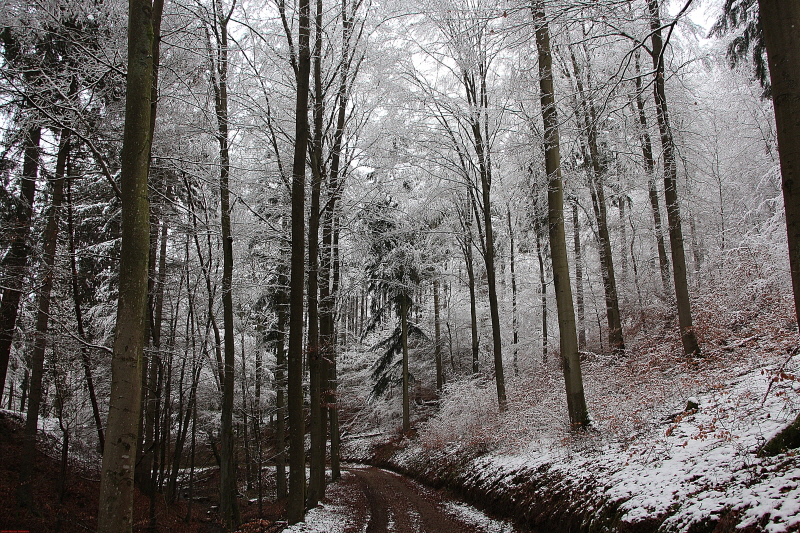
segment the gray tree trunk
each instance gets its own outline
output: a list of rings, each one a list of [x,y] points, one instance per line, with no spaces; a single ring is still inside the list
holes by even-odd
[[[648,178],[648,194],[653,215],[656,240],[663,290],[667,292],[671,291],[670,274],[670,267],[663,235],[659,198],[656,183],[655,164],[650,134],[644,106],[642,83],[640,72],[640,54],[638,49],[635,55],[635,67],[636,105],[639,124],[639,134],[645,168]]]
[[[439,282],[437,278],[433,283],[434,301],[434,323],[435,339],[434,350],[436,370],[437,388],[437,392],[441,394],[444,382],[442,359],[441,340],[440,302],[439,293]]]
[[[52,181],[52,199],[47,219],[47,224],[44,235],[43,257],[39,275],[41,286],[37,300],[37,316],[33,350],[31,356],[31,376],[29,390],[28,408],[24,433],[24,444],[20,471],[18,493],[18,504],[33,510],[34,504],[31,485],[36,449],[36,438],[39,414],[42,398],[42,383],[51,296],[53,284],[55,257],[61,206],[63,196],[66,161],[69,156],[70,145],[69,140],[70,134],[68,130],[63,130],[60,138],[55,177]]]
[[[513,367],[515,376],[519,376],[518,351],[518,344],[519,340],[518,323],[517,294],[517,289],[515,269],[514,235],[511,217],[510,204],[507,207],[507,218],[509,235],[510,267],[512,294],[512,316],[513,348]]]
[[[409,300],[407,296],[402,295],[400,305],[402,356],[402,418],[403,432],[407,433],[411,430],[410,421],[409,379],[409,369],[408,365],[409,361],[408,350],[408,324]]]
[[[776,121],[788,239],[791,275],[795,299],[796,313],[800,317],[800,49],[798,29],[800,25],[800,5],[796,2],[787,2],[776,0],[759,0],[760,12],[768,58],[772,88],[772,99]]]
[[[584,298],[582,252],[581,245],[579,216],[577,199],[572,200],[572,215],[573,237],[575,268],[576,290],[576,300],[578,323],[578,342],[579,350],[585,349],[586,345],[585,307]]]
[[[17,202],[15,226],[12,231],[11,244],[3,259],[2,267],[10,277],[8,287],[4,288],[0,305],[0,399],[4,390],[11,348],[17,321],[19,306],[30,246],[29,239],[35,196],[35,188],[39,165],[41,126],[33,126],[26,131],[23,141],[23,166],[20,187],[20,196]]]
[[[653,63],[655,74],[654,91],[664,162],[664,174],[665,196],[669,226],[670,241],[673,264],[673,273],[681,337],[685,355],[690,356],[700,356],[700,349],[692,323],[691,304],[688,290],[687,273],[679,201],[677,189],[677,166],[674,142],[671,129],[665,92],[665,84],[663,46],[658,0],[647,0],[650,20]]]
[[[305,448],[304,441],[305,429],[303,403],[304,394],[302,389],[305,264],[305,177],[308,140],[308,104],[311,61],[310,36],[310,9],[309,0],[299,0],[299,31],[298,46],[294,158],[292,170],[291,249],[291,265],[288,366],[288,410],[290,430],[290,457],[289,500],[287,506],[287,518],[290,524],[302,521],[305,514],[306,477],[305,472]]]
[[[585,401],[578,349],[575,318],[570,281],[563,216],[563,189],[561,176],[558,122],[553,83],[549,28],[543,0],[533,0],[533,15],[538,53],[541,105],[544,123],[545,164],[548,181],[548,213],[550,246],[559,323],[561,353],[570,421],[574,427],[589,425],[588,409]]]
[[[141,397],[141,361],[145,340],[148,290],[149,220],[148,178],[151,138],[150,131],[153,72],[153,6],[149,0],[129,0],[128,53],[126,83],[126,107],[121,166],[122,207],[119,294],[112,363],[111,391],[99,496],[98,533],[131,533],[133,519],[133,472],[137,451]]]

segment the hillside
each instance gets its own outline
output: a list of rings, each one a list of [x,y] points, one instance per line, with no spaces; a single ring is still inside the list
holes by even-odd
[[[415,435],[403,436],[386,430],[382,436],[348,441],[345,454],[351,460],[376,464],[411,476],[433,487],[446,487],[473,504],[543,531],[625,531],[702,532],[745,531],[783,532],[800,530],[800,457],[795,449],[767,458],[758,454],[764,444],[794,419],[800,409],[800,360],[797,334],[782,305],[754,306],[746,322],[723,312],[703,319],[704,357],[689,360],[680,354],[679,347],[658,331],[639,333],[636,346],[623,356],[605,356],[587,352],[582,355],[587,398],[593,418],[590,430],[569,431],[559,367],[552,360],[534,373],[510,380],[508,411],[499,415],[492,381],[481,379],[455,381],[447,386],[439,411],[428,419],[418,421]],[[725,304],[719,297],[717,311]]]

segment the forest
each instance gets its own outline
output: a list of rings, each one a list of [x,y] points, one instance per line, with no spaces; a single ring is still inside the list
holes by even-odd
[[[800,175],[800,3],[796,0],[265,0],[0,0],[0,443],[0,530],[49,531],[436,532],[553,531],[800,532]],[[407,492],[448,515],[397,507],[390,494]]]

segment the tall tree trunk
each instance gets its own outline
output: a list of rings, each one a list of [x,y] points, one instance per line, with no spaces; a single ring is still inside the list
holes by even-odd
[[[797,29],[800,25],[800,6],[795,2],[784,2],[777,0],[759,0],[760,14],[767,51],[772,87],[772,98],[776,122],[788,240],[791,275],[795,301],[796,313],[800,317],[800,79],[800,47]]]
[[[302,521],[305,514],[305,462],[303,394],[302,382],[303,364],[303,320],[305,268],[305,173],[308,138],[308,99],[311,62],[310,51],[310,9],[309,0],[299,0],[299,25],[295,130],[295,139],[291,194],[292,206],[290,309],[288,369],[288,408],[290,431],[290,458],[289,499],[287,507],[287,517],[290,524]]]
[[[510,242],[509,246],[510,254],[510,267],[512,294],[512,310],[513,350],[513,365],[515,377],[519,375],[518,354],[518,344],[519,340],[518,327],[517,289],[515,269],[514,235],[511,218],[510,204],[507,207],[507,218]]]
[[[617,197],[617,203],[619,215],[620,229],[620,241],[622,277],[623,283],[628,282],[628,252],[626,224],[626,203],[628,202],[628,198],[624,193],[620,193]]]
[[[244,331],[242,329],[241,339],[242,377],[240,381],[242,396],[242,405],[241,409],[242,415],[242,427],[243,439],[242,446],[244,447],[245,455],[246,477],[246,489],[250,492],[253,488],[252,464],[251,455],[251,442],[248,436],[248,404],[247,399],[248,393],[246,375],[246,360],[244,338]]]
[[[192,408],[192,431],[191,442],[190,467],[187,513],[184,522],[188,523],[192,515],[192,505],[194,498],[194,481],[195,461],[196,441],[197,419],[197,402],[195,401]]]
[[[560,347],[570,421],[573,426],[585,426],[589,424],[588,410],[585,402],[578,349],[575,319],[570,281],[563,216],[563,189],[561,176],[558,122],[553,83],[549,29],[543,0],[533,0],[533,15],[538,53],[540,88],[540,96],[544,125],[545,163],[548,182],[548,205],[549,235],[560,335]]]
[[[71,286],[75,311],[77,330],[79,338],[84,341],[88,340],[85,333],[81,304],[81,293],[78,279],[74,224],[73,219],[73,206],[70,181],[66,183],[68,208],[67,216],[71,274]],[[90,354],[87,345],[81,345],[81,358],[84,371],[84,375],[97,431],[99,450],[102,455],[104,448],[104,432],[92,375]]]
[[[26,367],[23,376],[23,381],[21,385],[21,391],[20,404],[19,411],[24,411],[25,409],[27,398],[29,382],[30,378],[30,372]]]
[[[230,171],[227,76],[228,77],[228,26],[235,2],[225,14],[221,0],[214,0],[214,20],[209,22],[216,25],[214,32],[217,43],[210,43],[209,53],[212,66],[212,87],[214,91],[220,162],[220,200],[223,259],[222,293],[224,340],[224,370],[222,378],[222,395],[220,441],[220,519],[227,530],[233,531],[241,522],[237,494],[233,420],[235,377],[235,365],[234,324],[232,293],[233,251],[233,239],[231,231],[231,210],[229,181]],[[211,44],[215,45],[212,53]]]
[[[64,401],[63,386],[57,383],[59,378],[55,377],[58,407],[58,418],[59,424],[62,434],[61,457],[58,479],[58,503],[63,505],[66,494],[66,488],[67,472],[69,453],[69,428],[64,422],[64,416],[63,403]]]
[[[403,432],[407,433],[411,430],[410,421],[409,381],[409,376],[408,335],[408,325],[409,297],[402,295],[400,305],[402,356],[402,416]]]
[[[156,375],[157,365],[154,358],[150,357],[146,348],[143,354],[142,391],[141,395],[142,405],[142,415],[140,419],[140,428],[138,454],[134,479],[143,490],[150,494],[151,520],[154,520],[154,500],[153,487],[147,483],[153,477],[146,470],[155,464],[155,448],[154,436],[156,420],[155,407],[157,400],[153,394],[153,381]],[[156,207],[151,204],[150,239],[150,253],[148,263],[148,318],[145,335],[146,343],[152,337],[155,357],[159,357],[158,348],[160,330],[156,331],[154,324],[156,281],[155,269],[158,240],[159,214]],[[158,73],[160,54],[160,31],[163,9],[163,0],[152,0],[152,25],[153,29],[152,42],[152,81],[150,89],[150,116],[149,121],[150,155],[152,159],[152,141],[155,132],[156,114],[158,95]],[[155,523],[150,523],[150,528],[155,529]]]
[[[319,327],[319,239],[321,186],[323,179],[323,85],[321,64],[322,58],[322,0],[316,0],[315,31],[315,40],[313,58],[313,139],[310,147],[312,167],[312,177],[308,232],[308,284],[307,303],[308,323],[307,346],[309,373],[310,411],[310,476],[306,500],[306,506],[313,509],[324,496],[325,456],[325,434],[322,415],[322,368]]]
[[[433,283],[434,301],[434,323],[435,339],[434,350],[436,371],[437,393],[441,395],[444,383],[443,369],[442,364],[441,335],[440,308],[439,287],[439,282],[436,278]]]
[[[581,70],[574,52],[570,50],[571,57],[577,90],[580,101],[576,108],[577,117],[587,139],[589,151],[588,155],[591,162],[592,172],[588,180],[590,193],[597,226],[597,232],[599,243],[599,254],[604,290],[608,328],[609,345],[613,352],[623,352],[625,347],[623,338],[615,273],[607,217],[603,178],[603,170],[601,165],[597,133],[597,119],[593,100],[584,90]]]
[[[788,241],[790,269],[795,302],[796,316],[800,318],[800,182],[800,97],[800,47],[797,29],[800,25],[800,6],[795,2],[783,2],[776,0],[759,0],[760,14],[764,33],[770,71],[773,104],[776,121]],[[780,432],[767,446],[781,448],[772,444],[786,444],[777,440],[792,432]],[[790,427],[800,428],[800,413]]]
[[[648,179],[648,194],[653,215],[656,240],[663,290],[667,292],[671,291],[670,274],[670,267],[663,235],[658,193],[656,184],[655,163],[650,135],[644,105],[642,82],[640,72],[640,52],[637,48],[635,55],[635,71],[636,103],[639,126],[639,134],[645,168]]]
[[[63,195],[66,163],[70,148],[70,131],[62,130],[60,138],[55,177],[52,181],[52,200],[48,215],[44,238],[42,263],[40,267],[40,280],[41,286],[37,300],[37,315],[33,349],[31,357],[31,377],[29,391],[28,408],[24,433],[24,444],[19,477],[18,502],[21,507],[34,508],[31,485],[36,449],[36,438],[39,414],[42,398],[42,382],[44,367],[44,359],[47,342],[48,323],[54,272],[54,266],[61,206]]]
[[[496,283],[495,255],[491,206],[491,198],[492,172],[487,131],[482,130],[482,122],[478,117],[473,115],[471,125],[474,144],[478,161],[479,172],[481,180],[481,216],[483,224],[484,242],[483,252],[486,269],[490,313],[492,328],[494,365],[499,411],[506,411],[507,403],[502,355],[502,340],[499,313],[499,307]],[[468,98],[471,93],[471,105],[485,113],[487,104],[485,75],[480,77],[478,88],[474,80],[470,83],[466,83]]]
[[[121,162],[122,220],[121,224],[122,242],[120,256],[119,297],[112,363],[112,382],[99,498],[98,533],[128,533],[132,531],[133,511],[133,463],[137,455],[139,419],[141,407],[141,361],[145,338],[147,311],[149,228],[149,206],[147,182],[150,154],[151,91],[153,76],[153,4],[148,0],[129,0],[128,65],[126,80],[126,115]]]
[[[164,367],[159,351],[155,350],[151,360],[151,368],[156,369],[155,379],[148,383],[149,393],[148,412],[152,412],[153,424],[153,434],[150,448],[146,457],[148,461],[148,483],[147,487],[149,499],[149,523],[148,530],[154,533],[157,529],[155,507],[155,501],[157,489],[158,473],[158,449],[161,442],[160,420],[161,408],[161,398],[164,380]]]
[[[655,74],[654,91],[664,162],[664,176],[665,196],[669,226],[670,243],[673,263],[673,273],[681,337],[685,355],[690,356],[700,356],[700,349],[693,326],[687,278],[687,273],[679,201],[677,189],[677,168],[674,142],[671,129],[665,92],[665,75],[661,26],[658,0],[647,0],[650,20],[653,63]]]
[[[459,239],[463,252],[468,278],[468,285],[470,296],[470,317],[471,339],[472,363],[472,373],[477,374],[479,370],[479,344],[477,314],[476,287],[476,282],[473,262],[472,247],[472,218],[467,209],[467,213],[462,213],[462,227],[465,233],[463,240]]]
[[[11,244],[2,261],[2,265],[6,272],[11,275],[7,287],[3,289],[2,300],[0,304],[0,398],[4,389],[12,342],[16,325],[21,294],[30,247],[28,241],[32,220],[36,180],[38,175],[41,132],[41,126],[33,126],[26,131],[23,141],[23,166],[20,187],[20,196],[17,203],[15,224],[12,233]]]
[[[253,431],[254,438],[256,439],[256,461],[257,467],[256,474],[257,478],[258,504],[258,510],[259,516],[263,516],[263,448],[263,441],[261,431],[261,425],[263,413],[261,405],[261,390],[263,378],[263,358],[261,350],[256,348],[255,388],[254,401],[252,413]]]
[[[542,339],[542,362],[546,365],[548,358],[548,348],[549,342],[548,323],[547,300],[547,282],[544,261],[544,253],[541,241],[541,235],[542,233],[537,212],[534,216],[534,229],[539,270],[541,315]]]
[[[331,319],[332,328],[330,336],[331,342],[331,358],[329,366],[329,379],[331,395],[333,399],[330,408],[331,458],[332,479],[337,480],[341,477],[340,464],[340,434],[338,410],[338,396],[337,391],[338,387],[337,364],[337,333],[334,318]],[[332,260],[332,272],[331,293],[334,298],[339,294],[340,280],[340,268],[341,264],[339,252],[339,218],[338,211],[334,211],[332,223],[333,229],[331,250]],[[332,302],[332,313],[334,308],[335,302]]]
[[[573,198],[572,203],[572,214],[573,236],[575,269],[576,291],[576,300],[578,323],[578,342],[579,350],[585,349],[586,345],[585,307],[584,298],[582,252],[580,234],[580,228],[577,198]]]
[[[280,500],[287,497],[286,463],[285,438],[286,407],[285,402],[285,369],[286,365],[285,346],[285,334],[286,320],[285,297],[281,296],[277,313],[277,338],[275,342],[276,364],[275,371],[276,401],[276,432],[275,436],[276,448],[275,456],[276,468],[276,498]],[[279,280],[288,281],[285,276],[281,276]]]

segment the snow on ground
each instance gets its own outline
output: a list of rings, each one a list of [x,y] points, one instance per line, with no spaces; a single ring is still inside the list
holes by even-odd
[[[344,532],[346,527],[351,524],[348,516],[347,507],[341,505],[329,504],[324,504],[310,510],[306,514],[306,521],[295,524],[284,529],[284,532],[301,533],[339,533]]]
[[[305,516],[305,521],[290,526],[283,530],[286,533],[342,533],[347,530],[352,530],[356,526],[356,519],[353,515],[351,507],[347,505],[347,498],[343,491],[343,483],[334,483],[327,488],[326,502],[308,511]],[[343,480],[352,475],[346,471],[341,473]]]
[[[759,366],[755,361],[743,366],[722,365],[712,378],[696,383],[694,389],[666,384],[678,391],[670,403],[663,391],[655,391],[653,404],[640,408],[650,414],[636,413],[640,420],[617,422],[606,411],[630,409],[620,404],[595,408],[597,430],[578,435],[553,430],[553,424],[540,422],[516,431],[499,417],[491,424],[447,411],[448,406],[421,431],[421,438],[396,454],[392,460],[398,467],[412,471],[425,461],[456,463],[454,457],[469,458],[460,478],[472,489],[503,486],[511,492],[521,480],[545,476],[562,487],[545,487],[552,495],[564,487],[595,505],[606,507],[624,523],[660,522],[659,531],[685,532],[734,512],[738,527],[757,526],[758,530],[776,533],[800,530],[800,455],[790,453],[768,458],[757,457],[759,448],[793,420],[800,406],[800,355],[786,360],[785,354]],[[692,390],[697,409],[687,409],[685,392]],[[466,404],[462,395],[453,409]],[[603,507],[590,514],[602,517]]]
[[[515,530],[512,524],[506,522],[493,519],[487,516],[482,512],[467,504],[451,502],[446,502],[445,507],[446,511],[467,523],[481,529],[487,533],[513,533]]]

